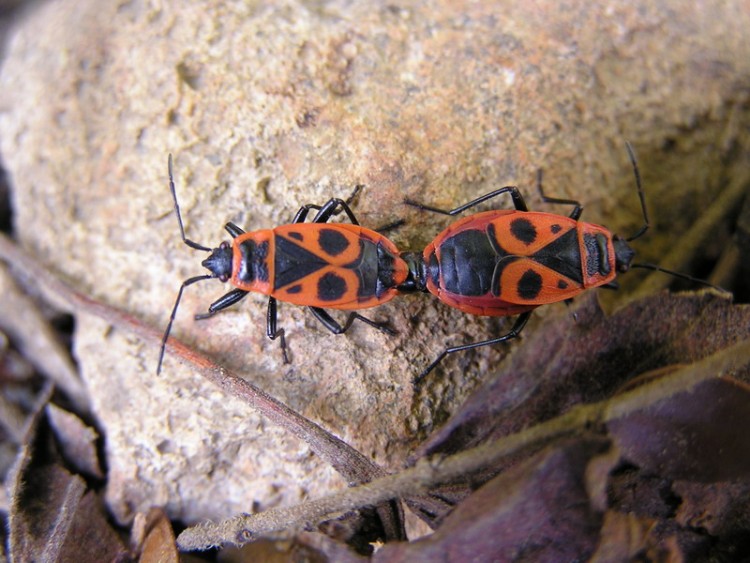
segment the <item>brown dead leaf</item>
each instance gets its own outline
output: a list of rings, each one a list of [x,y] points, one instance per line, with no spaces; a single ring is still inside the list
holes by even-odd
[[[625,514],[608,510],[604,515],[603,524],[601,531],[601,541],[591,559],[591,563],[613,563],[633,560],[647,549],[647,538],[649,530],[653,527],[654,521],[650,519],[639,517],[631,513]]]
[[[646,470],[670,479],[710,482],[729,480],[750,475],[750,443],[746,433],[750,425],[750,386],[731,379],[717,379],[704,382],[689,392],[677,394],[651,407],[610,422],[608,426],[610,433],[626,458]]]
[[[508,561],[512,560],[537,561],[564,561],[583,560],[591,556],[597,546],[602,518],[601,512],[592,507],[586,473],[590,462],[600,457],[608,441],[594,438],[575,440],[539,453],[484,484],[449,514],[435,534],[409,543],[389,543],[376,554],[373,561]]]
[[[725,539],[736,537],[740,537],[750,529],[750,502],[745,501],[750,498],[750,483],[747,478],[740,481],[709,484],[679,481],[673,484],[673,490],[682,500],[675,516],[676,521],[682,526],[695,529],[702,529],[714,537]]]
[[[750,336],[750,306],[736,305],[712,293],[674,295],[662,293],[631,304],[610,317],[606,317],[598,305],[595,294],[582,298],[576,321],[569,317],[564,317],[524,335],[525,341],[488,381],[473,394],[447,424],[434,433],[416,453],[415,458],[438,453],[447,454],[462,450],[491,438],[510,434],[530,425],[550,418],[577,404],[605,399],[631,379],[643,373],[673,364],[683,364],[698,360]]]
[[[59,389],[63,390],[80,412],[88,412],[90,408],[88,395],[68,352],[60,342],[50,323],[42,314],[37,303],[21,290],[17,282],[12,277],[3,263],[0,267],[0,309],[4,314],[0,316],[0,329],[11,337],[22,354],[53,382]]]
[[[100,495],[88,490],[84,480],[68,471],[63,465],[44,414],[52,388],[42,394],[27,429],[25,441],[21,447],[7,484],[11,505],[8,517],[9,525],[9,558],[16,561],[70,561],[87,562],[110,561],[126,557],[127,552],[115,531],[108,522]]]
[[[139,563],[176,563],[180,560],[171,523],[163,509],[154,507],[146,516],[138,515],[143,518],[143,536],[141,544],[137,548],[140,552]]]
[[[100,479],[104,477],[100,467],[98,455],[96,449],[97,432],[91,427],[86,425],[78,416],[52,404],[48,404],[46,412],[51,427],[54,432],[66,461],[74,466],[76,470],[90,477]]]
[[[584,298],[577,312],[577,322],[568,317],[537,328],[489,381],[475,392],[451,419],[419,448],[412,460],[435,454],[449,455],[496,438],[512,434],[563,413],[578,404],[605,400],[640,374],[675,364],[696,361],[750,336],[750,306],[736,305],[712,293],[674,295],[663,293],[631,304],[610,317],[606,317],[597,304],[595,296]],[[413,499],[411,505],[430,521],[438,520],[445,511],[435,504]],[[437,493],[450,504],[460,501],[471,489],[464,484],[458,483]],[[488,468],[483,479],[533,452],[528,451],[496,467]]]

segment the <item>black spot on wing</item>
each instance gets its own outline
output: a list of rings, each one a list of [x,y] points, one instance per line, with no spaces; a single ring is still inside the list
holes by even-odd
[[[301,284],[296,284],[286,289],[287,294],[297,294],[301,292],[303,288]]]
[[[302,241],[304,237],[301,233],[293,231],[291,231],[286,234],[291,238],[292,238],[296,240]]]
[[[318,287],[318,298],[323,301],[334,301],[340,299],[346,293],[347,287],[346,281],[337,274],[329,272],[319,278]]]
[[[559,233],[562,228],[559,224],[552,224],[550,228],[552,234],[556,234]]]
[[[319,244],[322,250],[331,256],[337,256],[345,251],[349,246],[349,242],[347,238],[337,230],[328,228],[330,229],[322,229],[319,234]]]
[[[526,218],[523,217],[512,220],[510,227],[511,234],[520,241],[528,245],[534,242],[537,237],[537,232],[536,228],[531,221]]]
[[[563,290],[568,288],[569,286],[569,284],[565,281],[561,279],[559,279],[557,285],[558,289],[559,289]]]
[[[525,300],[531,300],[536,298],[542,290],[542,276],[532,269],[528,269],[521,277],[518,284],[517,290],[520,297]]]

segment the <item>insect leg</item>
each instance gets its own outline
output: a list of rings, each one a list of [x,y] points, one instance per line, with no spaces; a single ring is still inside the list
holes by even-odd
[[[542,183],[543,173],[541,167],[537,173],[537,188],[542,200],[547,203],[570,205],[575,206],[569,217],[577,221],[582,214],[583,208],[579,202],[575,200],[547,196],[543,190]]]
[[[314,204],[308,204],[301,207],[293,219],[292,223],[304,223],[310,210],[314,209],[318,211],[312,222],[317,223],[325,223],[334,215],[342,210],[346,212],[351,221],[355,225],[360,225],[354,214],[345,201],[338,198],[332,198],[326,204],[322,206]],[[342,209],[338,209],[340,205]]]
[[[316,223],[325,223],[333,216],[345,211],[348,216],[354,225],[359,225],[359,223],[350,207],[351,203],[363,187],[362,185],[357,185],[351,195],[345,201],[338,198],[332,198],[324,205],[308,204],[301,207],[293,218],[292,223],[300,223],[305,221],[310,210],[314,209],[319,211],[312,221]]]
[[[505,186],[451,210],[445,210],[429,206],[408,199],[404,199],[404,203],[423,210],[451,216],[459,214],[466,210],[490,199],[506,193],[510,194],[516,210],[521,211],[528,211],[528,208],[523,197],[517,187],[513,186]]]
[[[286,365],[290,363],[287,353],[287,350],[285,336],[285,332],[283,328],[279,329],[277,327],[277,300],[269,296],[267,314],[267,336],[272,340],[279,338],[283,357],[283,361]]]
[[[202,320],[210,317],[219,311],[231,306],[235,304],[245,297],[249,292],[243,289],[235,288],[224,295],[210,305],[207,313],[194,315],[195,320]]]
[[[478,342],[471,343],[453,347],[446,348],[428,367],[419,374],[415,380],[415,384],[420,383],[448,354],[496,344],[516,338],[520,333],[526,324],[531,315],[531,310],[519,315],[515,323],[509,332],[504,335],[499,337]]]
[[[393,336],[397,333],[384,322],[376,322],[355,312],[349,314],[343,327],[327,313],[324,309],[317,307],[308,307],[314,316],[327,328],[334,334],[341,334],[347,331],[355,320],[359,320],[377,329],[386,334]]]
[[[346,213],[353,225],[359,225],[358,220],[349,206],[345,201],[338,198],[333,198],[326,203],[319,211],[312,221],[315,223],[326,223],[330,217],[342,211]]]
[[[233,237],[231,238],[236,238],[241,235],[245,233],[245,231],[232,222],[228,222],[225,226],[225,230]]]

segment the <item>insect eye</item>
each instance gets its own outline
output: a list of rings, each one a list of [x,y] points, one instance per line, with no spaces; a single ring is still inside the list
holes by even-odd
[[[221,249],[225,249],[229,248],[229,243],[226,241],[222,241],[220,244],[219,248]]]
[[[223,275],[219,276],[219,280],[224,283],[228,281],[229,279],[229,275],[225,274],[221,274]]]

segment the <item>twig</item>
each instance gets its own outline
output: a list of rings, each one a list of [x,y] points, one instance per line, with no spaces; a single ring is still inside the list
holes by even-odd
[[[10,336],[16,346],[33,365],[55,383],[57,387],[64,391],[81,414],[91,411],[88,394],[67,351],[62,345],[47,320],[40,311],[37,305],[19,286],[6,267],[0,264],[0,308],[4,313],[0,318],[0,329]]]
[[[172,353],[178,355],[195,367],[203,377],[226,392],[242,400],[258,412],[304,441],[316,454],[329,463],[351,483],[363,483],[386,474],[384,470],[365,456],[320,426],[308,420],[237,374],[222,367],[174,338],[170,338],[166,348]],[[162,336],[160,332],[142,322],[134,316],[93,299],[77,291],[54,275],[32,258],[28,252],[24,252],[7,237],[0,233],[0,258],[17,268],[30,279],[34,278],[49,292],[53,294],[55,302],[64,302],[71,311],[83,311],[101,318],[116,327],[134,333],[157,350]]]
[[[401,472],[320,499],[307,502],[291,508],[273,509],[260,513],[235,517],[216,524],[206,523],[185,530],[177,539],[180,548],[186,550],[205,549],[219,544],[231,537],[234,543],[241,544],[276,531],[308,528],[313,524],[350,510],[379,504],[390,499],[423,494],[433,487],[493,466],[508,456],[530,446],[538,446],[552,439],[572,434],[584,428],[599,425],[652,406],[665,399],[689,390],[703,381],[727,375],[750,363],[750,341],[746,340],[696,363],[673,372],[666,376],[601,402],[578,406],[562,415],[521,431],[449,457],[422,459],[414,466]]]

